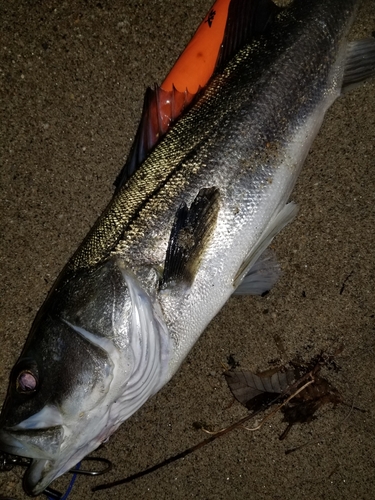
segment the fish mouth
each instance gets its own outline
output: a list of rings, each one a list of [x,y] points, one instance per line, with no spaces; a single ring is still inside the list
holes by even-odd
[[[48,460],[38,459],[34,459],[29,467],[26,472],[23,479],[23,486],[24,490],[28,495],[32,496],[36,496],[42,493],[49,485],[59,474],[56,468],[56,462]]]
[[[58,453],[64,438],[64,431],[63,426],[57,426],[46,429],[28,429],[16,430],[13,428],[5,428],[0,430],[0,449],[10,454],[33,459],[53,459]]]
[[[57,426],[48,429],[32,430],[15,430],[11,428],[0,429],[0,449],[6,453],[18,456],[32,459],[31,464],[25,474],[23,482],[23,486],[27,494],[33,496],[40,494],[58,474],[56,470],[56,461],[60,447],[64,437],[64,431],[63,426]]]

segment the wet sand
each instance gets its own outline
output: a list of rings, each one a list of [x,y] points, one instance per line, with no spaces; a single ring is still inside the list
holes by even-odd
[[[341,370],[323,372],[349,406],[323,406],[312,423],[295,426],[284,441],[278,440],[285,427],[280,412],[257,432],[236,430],[180,461],[127,485],[93,495],[97,499],[255,499],[370,499],[374,497],[375,334],[374,330],[375,194],[375,85],[372,81],[340,98],[332,107],[310,153],[292,197],[300,206],[298,218],[277,237],[272,245],[284,272],[276,287],[264,298],[233,298],[213,320],[173,380],[125,424],[96,455],[113,460],[114,470],[100,479],[79,477],[68,500],[92,499],[91,486],[119,479],[144,469],[194,445],[207,436],[193,424],[198,422],[217,430],[247,414],[246,409],[233,401],[221,372],[231,353],[244,369],[262,370],[298,357],[307,361],[321,351],[331,354],[341,350],[335,359]],[[111,197],[113,182],[125,160],[139,120],[145,87],[161,81],[211,5],[203,0],[148,2],[40,2],[33,4],[23,1],[3,3],[0,8],[1,42],[0,129],[1,166],[0,313],[0,400],[5,396],[9,372],[19,354],[35,315],[59,272]],[[22,469],[18,468],[0,475],[0,494],[20,500],[27,498],[21,489]],[[375,28],[375,5],[366,0],[353,30],[353,37],[369,36]],[[70,479],[65,476],[51,485],[64,492]],[[289,455],[285,451],[303,446]]]

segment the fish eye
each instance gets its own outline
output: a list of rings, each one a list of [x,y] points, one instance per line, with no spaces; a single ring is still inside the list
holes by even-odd
[[[30,370],[24,369],[18,375],[16,381],[16,388],[17,392],[25,394],[31,393],[36,391],[38,384],[38,379],[37,375]]]

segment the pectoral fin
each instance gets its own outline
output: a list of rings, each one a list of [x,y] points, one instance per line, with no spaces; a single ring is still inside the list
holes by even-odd
[[[171,233],[166,255],[165,264],[163,275],[161,282],[161,289],[172,283],[179,281],[184,281],[189,284],[193,281],[203,253],[209,241],[216,224],[220,201],[220,195],[219,190],[215,187],[201,189],[189,209],[185,203],[182,203],[177,212]]]

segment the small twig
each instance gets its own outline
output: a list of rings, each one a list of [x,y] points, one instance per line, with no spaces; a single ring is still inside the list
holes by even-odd
[[[349,274],[344,280],[341,287],[339,294],[342,295],[343,293],[347,282],[352,275],[354,271],[352,270]]]
[[[329,475],[328,474],[328,479],[330,479],[336,472],[339,468],[339,467],[338,463],[333,469]]]
[[[360,411],[360,412],[365,413],[368,411],[360,407],[354,406],[354,402],[351,404],[346,403],[345,401],[341,401],[341,404],[348,407],[352,410]]]

